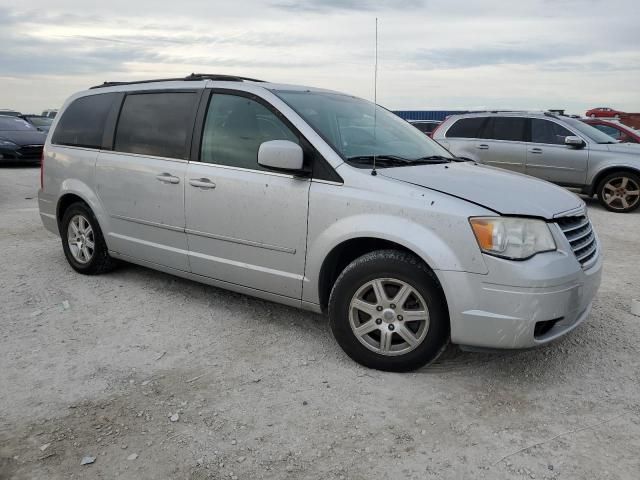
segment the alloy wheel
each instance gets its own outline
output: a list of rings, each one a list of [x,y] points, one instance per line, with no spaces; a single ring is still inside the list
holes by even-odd
[[[633,179],[625,176],[621,176],[610,179],[603,187],[603,200],[612,209],[624,210],[635,207],[640,201],[640,185]]]
[[[70,251],[74,259],[81,264],[86,264],[92,260],[95,250],[95,240],[93,228],[87,219],[82,215],[77,214],[70,219],[67,231],[67,239]]]
[[[370,281],[361,286],[352,297],[349,308],[349,320],[352,331],[358,340],[367,348],[376,353],[387,356],[403,355],[417,348],[426,338],[429,328],[429,313],[427,305],[424,299],[416,289],[406,282],[391,278],[383,278]]]

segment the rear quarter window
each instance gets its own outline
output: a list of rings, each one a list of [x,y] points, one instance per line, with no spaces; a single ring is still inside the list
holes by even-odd
[[[101,148],[104,130],[107,118],[119,94],[115,93],[106,93],[87,96],[79,98],[72,102],[63,113],[57,125],[52,138],[52,143],[60,145],[93,148]]]
[[[446,132],[446,138],[479,138],[480,133],[487,117],[472,117],[470,118],[464,118],[456,121]]]

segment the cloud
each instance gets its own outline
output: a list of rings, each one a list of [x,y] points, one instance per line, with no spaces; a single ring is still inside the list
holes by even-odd
[[[405,0],[401,1],[395,0],[293,0],[287,1],[274,2],[272,5],[278,8],[294,11],[319,12],[324,12],[338,10],[356,11],[360,12],[365,11],[383,10],[392,9],[411,9],[423,7],[425,4],[425,0]]]
[[[524,3],[507,0],[467,0],[459,3],[448,0],[244,0],[240,2],[121,0],[91,4],[83,0],[33,0],[0,8],[0,104],[34,111],[60,104],[70,93],[105,80],[126,80],[185,75],[193,71],[218,72],[328,88],[372,98],[374,17],[379,17],[379,101],[389,108],[456,107],[483,105],[494,108],[545,108],[553,104],[578,112],[594,103],[640,111],[640,47],[635,16],[636,0],[532,0]]]

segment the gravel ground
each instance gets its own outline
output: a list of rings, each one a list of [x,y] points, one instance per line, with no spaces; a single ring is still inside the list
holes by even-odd
[[[393,374],[364,369],[347,359],[333,340],[324,317],[202,285],[129,264],[104,276],[86,277],[74,273],[64,259],[59,239],[44,230],[38,217],[36,195],[38,176],[37,168],[0,168],[0,288],[3,293],[0,315],[0,478],[263,479],[431,479],[639,479],[640,471],[640,318],[630,315],[630,298],[640,298],[640,212],[627,215],[608,213],[589,200],[590,213],[604,246],[606,260],[602,287],[589,320],[575,332],[554,344],[537,350],[493,354],[465,353],[452,346],[436,364],[412,374]],[[93,464],[80,465],[84,456],[95,457]]]

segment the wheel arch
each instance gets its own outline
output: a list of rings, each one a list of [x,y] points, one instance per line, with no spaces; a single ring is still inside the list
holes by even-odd
[[[378,237],[369,236],[349,238],[334,246],[324,259],[321,266],[318,279],[318,296],[321,308],[323,312],[327,311],[330,294],[334,284],[340,274],[349,263],[363,255],[378,250],[386,250],[390,249],[397,250],[411,254],[420,259],[434,275],[438,282],[439,288],[446,305],[447,301],[444,290],[433,267],[422,256],[412,249],[395,241]]]
[[[85,204],[88,206],[90,205],[80,196],[75,193],[64,193],[59,199],[56,208],[56,217],[59,228],[63,218],[66,211],[72,204],[80,202]]]
[[[87,205],[94,215],[102,232],[106,232],[108,227],[108,220],[103,213],[102,205],[94,191],[87,185],[83,182],[76,179],[67,179],[61,186],[60,192],[56,206],[56,218],[59,231],[62,219],[67,208],[72,204],[76,202],[81,202]]]
[[[604,168],[595,175],[592,182],[591,181],[589,189],[586,193],[591,196],[597,193],[598,186],[605,177],[610,174],[616,172],[630,172],[640,176],[640,168],[628,165],[612,165]]]

